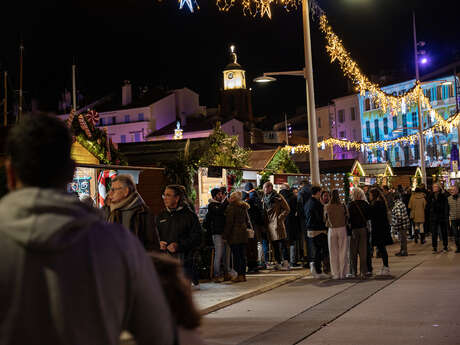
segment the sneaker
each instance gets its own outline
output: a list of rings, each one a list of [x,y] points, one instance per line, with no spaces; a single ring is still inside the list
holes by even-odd
[[[369,272],[366,273],[367,278],[368,277],[372,277],[373,273],[369,271]]]
[[[290,266],[288,261],[286,260],[284,260],[282,264],[282,266],[280,270],[284,271],[288,271],[290,270]]]
[[[443,251],[445,253],[449,252],[449,249],[448,248],[444,248]]]
[[[201,289],[200,286],[199,282],[198,284],[192,284],[192,291],[197,291]]]
[[[383,274],[381,275],[388,276],[390,275],[390,271],[389,267],[383,267],[382,272]]]
[[[281,264],[277,264],[274,266],[274,270],[282,270],[282,265]]]
[[[437,248],[433,248],[433,249],[432,253],[435,254],[437,254],[438,253]]]
[[[318,273],[318,278],[321,279],[329,279],[331,276],[325,273],[320,273],[319,275]]]
[[[352,274],[350,273],[346,275],[346,279],[355,279],[356,278],[355,274]]]

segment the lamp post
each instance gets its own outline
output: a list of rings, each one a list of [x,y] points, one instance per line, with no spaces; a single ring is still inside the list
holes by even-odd
[[[419,146],[420,156],[420,166],[422,174],[422,181],[425,186],[427,185],[426,167],[425,156],[425,145],[423,133],[423,118],[421,110],[421,100],[419,95],[417,99],[418,121]],[[416,34],[416,29],[415,10],[413,13],[413,27],[414,49],[415,64],[416,78],[416,82],[420,80],[419,72],[418,59],[418,44]]]

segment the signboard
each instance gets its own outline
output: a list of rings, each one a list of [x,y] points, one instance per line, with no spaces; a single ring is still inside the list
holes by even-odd
[[[277,185],[283,184],[288,182],[288,176],[286,175],[275,175],[274,178],[274,184]]]

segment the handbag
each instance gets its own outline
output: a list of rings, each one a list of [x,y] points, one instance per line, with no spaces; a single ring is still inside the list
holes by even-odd
[[[248,234],[248,238],[252,239],[255,238],[255,232],[253,228],[252,223],[249,216],[247,209],[246,211],[246,215],[248,220],[249,226],[246,230]]]

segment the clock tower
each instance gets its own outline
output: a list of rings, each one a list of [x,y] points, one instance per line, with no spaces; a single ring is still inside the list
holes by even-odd
[[[223,88],[221,91],[221,116],[226,119],[236,118],[246,124],[252,124],[253,120],[252,108],[251,93],[246,87],[246,80],[245,71],[237,61],[237,56],[235,52],[235,46],[230,46],[231,54],[231,62],[223,69]]]

